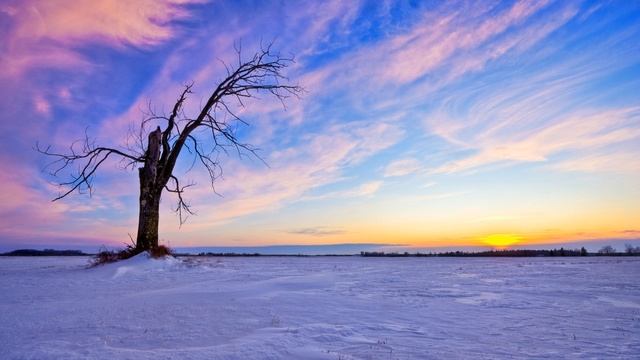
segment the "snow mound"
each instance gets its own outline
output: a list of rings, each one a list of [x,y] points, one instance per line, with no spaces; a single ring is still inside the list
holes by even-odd
[[[105,265],[100,267],[101,271],[108,273],[113,279],[128,275],[126,276],[144,274],[152,272],[161,272],[174,270],[182,267],[182,262],[173,256],[167,256],[159,258],[154,258],[146,251],[128,259]]]

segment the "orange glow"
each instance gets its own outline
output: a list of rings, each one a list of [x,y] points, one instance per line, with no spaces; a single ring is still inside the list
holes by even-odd
[[[520,236],[512,234],[492,234],[482,238],[482,242],[493,247],[500,248],[505,248],[514,244],[518,243],[523,239]]]

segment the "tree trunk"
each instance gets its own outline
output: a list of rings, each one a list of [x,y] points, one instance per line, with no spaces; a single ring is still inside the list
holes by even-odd
[[[164,184],[160,184],[157,177],[158,171],[158,163],[160,156],[161,131],[159,127],[149,134],[148,143],[144,167],[139,168],[140,191],[138,231],[137,235],[136,248],[140,250],[148,250],[158,246],[159,207],[161,195]]]
[[[158,246],[159,209],[160,195],[149,189],[143,189],[143,185],[141,185],[140,204],[137,239],[136,243],[136,247],[141,250],[148,250]]]

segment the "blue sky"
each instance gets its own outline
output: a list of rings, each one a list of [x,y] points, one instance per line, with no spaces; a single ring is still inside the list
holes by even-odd
[[[291,244],[381,243],[428,247],[484,245],[491,234],[507,234],[523,245],[609,239],[634,240],[640,236],[640,22],[640,6],[635,2],[547,1],[427,2],[359,1],[300,2],[132,1],[76,1],[71,8],[66,1],[9,1],[0,6],[0,93],[3,175],[0,240],[4,246],[60,244],[119,244],[137,230],[137,175],[114,162],[97,176],[94,196],[78,195],[51,204],[58,190],[43,170],[47,160],[32,150],[36,141],[62,148],[88,131],[100,143],[117,147],[126,143],[128,129],[139,122],[148,103],[158,111],[169,110],[185,83],[196,83],[187,111],[198,111],[200,102],[223,75],[222,61],[231,62],[239,43],[247,56],[270,40],[282,54],[296,56],[296,63],[288,69],[289,79],[307,89],[301,99],[281,104],[268,98],[252,100],[241,112],[251,126],[240,129],[242,139],[257,146],[268,167],[255,159],[222,158],[224,175],[215,185],[218,196],[210,188],[205,173],[196,169],[186,173],[192,159],[182,158],[180,175],[199,184],[186,195],[197,212],[182,228],[171,210],[174,200],[166,193],[163,198],[160,235],[163,242],[176,246],[245,246]]]

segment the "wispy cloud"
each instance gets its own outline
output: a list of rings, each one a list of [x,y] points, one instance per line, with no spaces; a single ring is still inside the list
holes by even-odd
[[[547,162],[552,156],[566,153],[591,151],[630,141],[640,137],[640,113],[638,108],[622,109],[598,112],[590,114],[572,114],[567,117],[557,117],[541,126],[535,127],[536,118],[529,118],[533,123],[522,122],[512,125],[510,131],[496,131],[494,126],[482,131],[464,141],[470,149],[476,154],[446,164],[436,168],[433,172],[456,172],[476,168],[484,165],[502,162]],[[582,160],[566,160],[553,167],[560,169],[585,169],[595,162],[608,162],[626,167],[620,160],[612,161],[618,154],[628,158],[627,153],[600,155],[587,161],[583,156]],[[633,161],[628,165],[634,165]]]
[[[384,173],[384,177],[393,177],[409,175],[419,171],[422,167],[420,163],[417,159],[413,158],[408,158],[406,159],[401,159],[395,160],[386,166]]]
[[[317,227],[313,227],[296,229],[289,230],[285,232],[298,235],[305,235],[319,237],[344,234],[346,231],[338,229],[334,229],[322,226]]]
[[[0,156],[0,161],[6,171],[0,172],[0,179],[5,190],[0,193],[0,231],[5,237],[9,237],[15,240],[25,238],[29,239],[40,238],[45,239],[55,233],[57,238],[72,237],[79,237],[78,230],[88,225],[94,228],[105,226],[98,237],[95,233],[85,235],[88,241],[98,238],[103,241],[110,239],[111,243],[118,240],[127,231],[124,226],[116,224],[106,226],[107,221],[102,221],[91,216],[97,210],[113,209],[117,199],[110,198],[87,205],[91,199],[85,199],[80,201],[58,202],[51,202],[51,196],[56,190],[54,186],[43,181],[37,172],[22,166],[6,156]]]
[[[623,149],[615,151],[596,151],[586,155],[576,155],[570,159],[557,161],[550,166],[550,168],[561,171],[582,172],[596,173],[607,172],[611,173],[620,172],[636,174],[640,172],[640,159],[637,154],[631,153]]]
[[[377,98],[375,94],[380,88],[384,88],[383,95],[389,95],[390,91],[405,90],[401,86],[414,85],[411,90],[423,96],[440,88],[469,72],[481,70],[488,62],[506,55],[511,51],[523,51],[534,45],[571,19],[578,12],[575,6],[554,9],[543,18],[529,19],[547,7],[549,1],[517,1],[509,8],[502,10],[485,3],[465,5],[459,3],[443,5],[428,13],[407,32],[398,34],[387,39],[349,54],[331,64],[306,75],[302,82],[317,90],[325,88],[329,90],[366,83],[367,87],[360,89],[357,94],[368,93]],[[403,102],[417,97],[404,93]],[[386,99],[381,104],[395,103]],[[425,76],[429,76],[428,82],[422,82]]]
[[[305,195],[310,191],[319,187],[339,181],[342,177],[345,168],[359,163],[394,144],[397,139],[379,142],[379,132],[382,127],[385,133],[394,132],[391,126],[376,124],[368,125],[362,124],[358,126],[338,126],[340,131],[327,134],[308,134],[305,141],[295,146],[275,151],[266,159],[270,167],[252,167],[236,162],[230,162],[227,176],[217,184],[217,189],[225,198],[211,198],[210,189],[202,185],[198,191],[187,195],[199,200],[194,203],[202,215],[192,220],[205,227],[226,222],[235,218],[263,211],[277,209],[289,203],[302,200],[337,197],[353,197],[368,196],[377,192],[383,183],[379,181],[366,182],[354,189],[324,194],[317,196]],[[206,179],[197,183],[206,184]]]
[[[189,11],[183,6],[203,1],[197,0],[124,1],[110,0],[76,0],[71,7],[64,1],[27,0],[6,2],[0,10],[13,24],[5,38],[4,54],[1,59],[3,69],[0,74],[19,74],[27,69],[37,67],[71,67],[86,66],[90,63],[81,53],[75,49],[88,42],[101,43],[113,46],[128,46],[147,47],[156,45],[171,38],[176,32],[176,22],[189,16]]]
[[[305,196],[300,199],[302,201],[320,200],[329,199],[343,199],[363,197],[370,197],[377,193],[383,185],[385,183],[382,181],[371,181],[359,185],[353,188],[348,189],[340,191],[333,191],[324,193],[320,195],[313,195]]]
[[[495,15],[479,18],[476,14],[483,14],[490,9],[481,5],[476,9],[465,9],[466,14],[456,13],[429,21],[428,17],[422,25],[415,28],[407,35],[393,39],[390,44],[380,44],[387,49],[391,48],[391,56],[387,56],[384,60],[388,65],[382,73],[383,78],[390,82],[406,83],[415,80],[442,65],[458,52],[473,49],[483,44],[490,39],[521,23],[547,5],[548,1],[518,1],[510,8]]]

